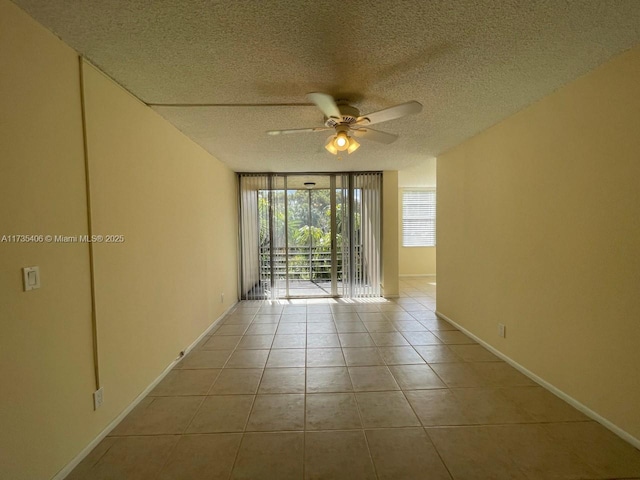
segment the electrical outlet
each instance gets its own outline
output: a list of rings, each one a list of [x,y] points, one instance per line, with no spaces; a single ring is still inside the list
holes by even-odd
[[[499,323],[498,326],[498,335],[503,338],[507,337],[506,336],[506,326],[503,324]]]
[[[96,410],[100,407],[102,406],[104,398],[103,397],[103,387],[101,387],[93,393],[94,406],[94,410]]]

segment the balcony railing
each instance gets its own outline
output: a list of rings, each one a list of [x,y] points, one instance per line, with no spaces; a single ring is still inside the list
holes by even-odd
[[[287,273],[287,257],[288,259],[288,275],[290,280],[305,280],[318,281],[331,279],[331,251],[326,247],[295,246],[287,248],[283,247],[273,248],[273,270],[276,278],[284,278]],[[260,248],[260,270],[262,279],[270,278],[271,272],[271,261],[270,250],[268,246]],[[337,277],[340,281],[343,277],[345,263],[343,259],[342,250],[338,248],[336,257],[337,265]]]
[[[247,297],[256,298],[270,298],[275,291],[278,298],[287,295],[297,296],[316,295],[315,290],[311,293],[311,285],[315,285],[327,295],[331,295],[331,252],[326,246],[314,247],[302,246],[286,247],[275,247],[272,252],[268,245],[260,248],[260,277]],[[373,288],[378,287],[369,280],[368,266],[366,260],[362,255],[363,251],[362,245],[356,245],[354,249],[354,255],[353,278],[349,279],[348,251],[339,248],[336,253],[337,287],[339,297],[345,293],[341,290],[349,286],[352,296],[371,296]]]

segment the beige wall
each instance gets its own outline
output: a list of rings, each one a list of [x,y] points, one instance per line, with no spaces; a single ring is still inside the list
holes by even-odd
[[[88,248],[85,244],[9,243],[0,243],[0,433],[0,479],[48,479],[83,447],[100,429],[92,414],[91,393],[94,389],[92,354]],[[0,1],[0,236],[14,234],[49,234],[78,235],[87,233],[83,148],[77,57],[72,50],[57,40],[7,1]],[[22,292],[21,267],[40,266],[41,289]]]
[[[99,410],[93,411],[94,374],[89,256],[88,244],[37,243],[33,244],[0,243],[0,443],[0,478],[39,480],[51,478],[86,447],[141,392],[237,298],[235,181],[233,173],[92,67],[85,68],[86,110],[94,234],[124,234],[125,244],[95,244],[95,277],[100,370],[105,402]],[[76,53],[7,0],[0,0],[0,235],[19,234],[85,235],[88,231],[79,65]],[[21,267],[40,265],[42,287],[30,292],[22,292]],[[225,303],[220,303],[220,293],[225,292]]]
[[[401,237],[399,243],[399,272],[400,276],[424,276],[436,274],[436,247],[403,247]],[[402,218],[401,206],[400,208],[399,217]],[[400,236],[402,229],[400,225]]]
[[[436,187],[437,180],[436,176],[437,172],[437,158],[427,157],[417,161],[411,166],[398,171],[398,188],[408,188],[412,187],[421,188],[432,188]]]
[[[387,297],[397,297],[399,294],[399,265],[398,256],[399,252],[398,231],[398,171],[383,171],[382,194],[382,287],[383,295]]]
[[[399,199],[398,202],[399,209],[398,213],[399,225],[398,229],[399,239],[399,272],[400,276],[429,275],[436,275],[436,247],[402,247],[402,192],[404,189],[417,188],[436,188],[436,158],[424,158],[411,167],[398,172]]]
[[[563,392],[634,437],[640,439],[640,348],[640,47],[637,47],[438,158],[438,310]],[[505,340],[496,335],[499,321],[508,327]]]
[[[85,73],[87,128],[90,164],[93,229],[96,234],[123,234],[127,240],[122,244],[100,244],[95,247],[96,308],[98,315],[98,332],[101,375],[105,393],[117,409],[133,400],[158,374],[182,350],[237,298],[236,211],[235,174],[177,131],[158,115],[89,65]],[[132,363],[139,367],[127,375],[121,374]],[[225,293],[225,303],[220,302],[221,293]]]

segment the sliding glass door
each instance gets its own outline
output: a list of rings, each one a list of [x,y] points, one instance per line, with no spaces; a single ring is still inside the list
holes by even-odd
[[[241,288],[243,299],[271,299],[286,298],[379,296],[380,292],[380,174],[292,174],[284,175],[240,174]]]

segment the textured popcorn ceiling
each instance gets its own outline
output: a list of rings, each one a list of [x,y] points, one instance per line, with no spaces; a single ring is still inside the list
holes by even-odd
[[[153,106],[162,116],[236,171],[315,171],[405,169],[449,149],[608,60],[614,55],[640,43],[640,0],[469,0],[465,1],[389,0],[173,0],[136,1],[128,0],[15,0],[17,4],[131,92],[147,104],[240,104],[244,106],[184,107]],[[255,104],[307,104],[305,93],[319,90],[351,101],[363,114],[414,99],[425,105],[421,114],[377,125],[379,129],[401,135],[394,144],[382,145],[363,139],[361,149],[341,160],[323,150],[327,132],[268,137],[265,130],[321,126],[323,116],[312,106],[247,106]]]

